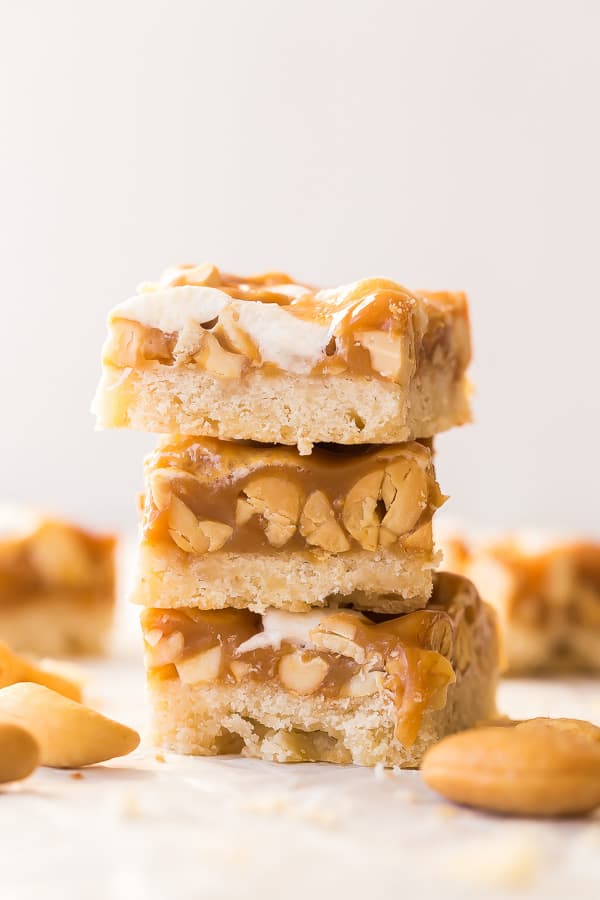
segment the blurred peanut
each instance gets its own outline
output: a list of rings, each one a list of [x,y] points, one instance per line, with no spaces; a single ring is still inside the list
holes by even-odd
[[[32,733],[23,727],[10,721],[0,721],[0,784],[11,782],[23,779],[32,773],[39,763],[40,751],[39,745]]]
[[[17,655],[5,644],[0,641],[0,687],[5,687],[20,682],[34,682],[45,686],[75,701],[81,701],[81,689],[77,684],[53,672],[42,669],[34,665],[24,658]]]
[[[22,726],[33,734],[40,746],[40,764],[60,768],[76,768],[93,764],[129,754],[138,746],[140,739],[137,732],[39,684],[22,682],[0,689],[0,720],[10,721]]]

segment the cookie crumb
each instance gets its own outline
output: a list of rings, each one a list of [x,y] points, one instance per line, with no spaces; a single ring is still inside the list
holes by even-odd
[[[132,819],[141,817],[141,808],[137,797],[134,793],[127,791],[121,794],[119,798],[119,814],[124,818],[130,818]]]
[[[523,888],[531,886],[535,880],[541,865],[540,847],[534,842],[523,835],[516,835],[503,840],[483,841],[464,846],[464,852],[452,859],[448,867],[450,873],[462,881],[489,887]]]

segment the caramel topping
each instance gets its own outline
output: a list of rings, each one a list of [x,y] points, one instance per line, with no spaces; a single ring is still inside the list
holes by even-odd
[[[102,592],[111,589],[114,581],[114,571],[113,558],[115,542],[113,538],[96,535],[66,523],[48,520],[40,522],[39,526],[30,533],[0,541],[0,604],[18,602],[22,595],[41,594],[54,589],[65,589],[73,592],[82,591],[84,596],[95,590]]]
[[[278,681],[283,689],[301,695],[317,694],[331,699],[363,697],[381,691],[392,694],[397,708],[397,738],[408,746],[416,741],[424,712],[444,707],[447,687],[455,681],[454,667],[458,664],[456,642],[459,627],[467,627],[465,609],[478,609],[478,596],[470,589],[461,595],[460,582],[446,583],[445,589],[453,598],[442,597],[439,606],[397,617],[365,615],[341,608],[337,613],[316,618],[306,647],[291,638],[276,643],[248,640],[262,634],[260,617],[245,610],[204,611],[147,609],[142,614],[148,670],[153,678],[179,678],[189,684],[217,682],[233,684],[245,678],[260,682]]]
[[[511,596],[509,602],[511,612],[525,623],[538,626],[542,624],[549,618],[561,618],[572,624],[600,627],[600,545],[589,542],[574,543],[556,546],[535,554],[525,553],[515,544],[509,542],[494,546],[491,550],[491,555],[510,571],[512,582]]]
[[[158,287],[204,286],[218,289],[235,301],[248,301],[278,305],[295,317],[322,325],[326,335],[320,356],[313,365],[312,374],[323,375],[345,372],[378,377],[406,384],[421,361],[448,367],[460,378],[469,362],[470,344],[466,297],[462,294],[412,292],[396,282],[381,278],[368,278],[340,288],[319,290],[294,281],[280,271],[244,277],[221,273],[215,265],[206,264],[179,266],[166,273]],[[262,359],[254,342],[237,324],[234,303],[212,322],[194,324],[193,335],[164,334],[117,316],[112,323],[112,337],[105,349],[105,361],[118,366],[192,363],[220,377],[241,377],[251,365],[262,367],[267,372],[279,372],[278,366]],[[237,364],[230,359],[218,358],[215,366],[210,362],[216,350],[215,344],[230,355],[240,357]],[[207,339],[211,339],[213,354],[207,352]]]
[[[318,448],[308,457],[301,457],[291,448],[261,446],[205,439],[179,437],[162,441],[146,463],[147,494],[143,520],[144,539],[149,542],[174,541],[184,552],[203,553],[224,549],[231,552],[276,552],[281,549],[341,553],[354,549],[376,550],[385,547],[401,554],[406,551],[405,542],[421,528],[425,553],[432,544],[424,529],[444,499],[436,482],[429,448],[415,442],[351,453],[341,453],[329,448]]]

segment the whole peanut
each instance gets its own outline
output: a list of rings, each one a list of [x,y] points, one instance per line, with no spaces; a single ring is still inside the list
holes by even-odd
[[[23,779],[32,773],[39,763],[40,749],[36,739],[28,730],[13,722],[0,720],[0,783],[2,784]]]
[[[33,734],[40,747],[40,765],[61,768],[78,768],[128,754],[138,746],[140,738],[137,732],[41,685],[25,682],[20,682],[0,690],[0,719],[13,722],[25,728]]]
[[[600,805],[600,744],[589,722],[567,727],[563,724],[551,724],[554,720],[532,721],[510,727],[491,727],[468,730],[448,737],[428,750],[422,763],[422,775],[428,785],[443,796],[455,802],[491,811],[527,816],[567,816],[588,813]]]

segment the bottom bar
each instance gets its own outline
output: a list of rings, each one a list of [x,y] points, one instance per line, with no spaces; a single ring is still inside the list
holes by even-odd
[[[433,596],[426,609],[395,617],[340,608],[294,614],[272,609],[263,615],[238,610],[150,609],[142,613],[154,741],[164,748],[187,754],[208,755],[234,753],[283,762],[316,761],[410,767],[417,766],[427,748],[445,735],[494,716],[498,661],[497,631],[494,614],[480,599],[472,583],[458,575],[436,574]]]

